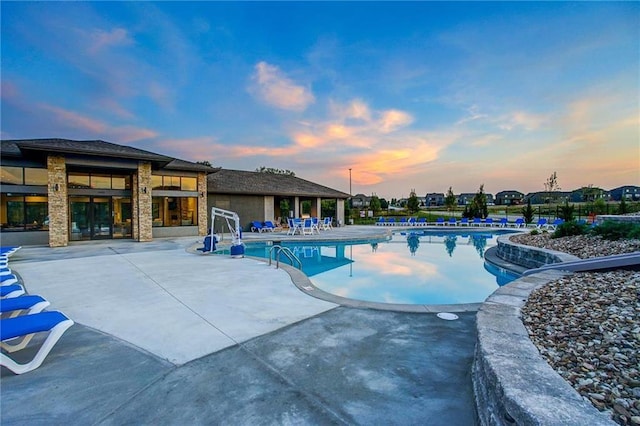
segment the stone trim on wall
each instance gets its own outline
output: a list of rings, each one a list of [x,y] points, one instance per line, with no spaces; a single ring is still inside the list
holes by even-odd
[[[509,239],[509,235],[503,235],[497,238],[497,250],[496,255],[501,259],[511,263],[519,265],[528,269],[534,269],[549,264],[580,260],[578,257],[566,253],[524,245],[513,242]]]
[[[198,202],[198,235],[203,236],[207,235],[207,230],[209,229],[208,218],[208,206],[207,199],[208,201],[207,186],[207,174],[203,172],[199,172],[197,178]]]
[[[48,180],[48,203],[49,225],[49,247],[63,247],[68,245],[69,239],[69,212],[67,192],[67,181],[65,157],[61,155],[49,155],[47,158]]]
[[[132,202],[139,208],[135,217],[138,223],[138,241],[145,242],[152,241],[153,237],[152,220],[152,193],[151,170],[151,163],[147,162],[139,162],[137,176],[134,180],[137,181],[137,190],[132,191]]]

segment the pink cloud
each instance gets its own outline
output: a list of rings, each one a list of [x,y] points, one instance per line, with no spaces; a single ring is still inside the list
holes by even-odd
[[[315,101],[313,94],[306,88],[297,84],[289,78],[277,67],[262,61],[255,65],[255,72],[252,78],[255,84],[254,90],[262,100],[268,104],[287,110],[302,111]]]
[[[127,30],[123,28],[115,28],[110,31],[96,30],[90,34],[90,38],[91,44],[88,49],[91,54],[98,53],[105,48],[116,46],[124,46],[134,44]]]

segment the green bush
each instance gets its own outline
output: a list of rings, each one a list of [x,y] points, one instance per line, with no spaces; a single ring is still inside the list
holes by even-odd
[[[585,224],[580,224],[576,222],[573,221],[560,224],[556,229],[551,238],[558,238],[570,236],[582,235],[588,233],[588,226]]]
[[[538,235],[540,232],[536,229],[534,229],[530,231],[530,235]]]
[[[627,222],[605,221],[605,222],[592,228],[591,232],[595,235],[600,236],[604,239],[611,240],[627,239],[640,237],[640,224],[636,224]]]

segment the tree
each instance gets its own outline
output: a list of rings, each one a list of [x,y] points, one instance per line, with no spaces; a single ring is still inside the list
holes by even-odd
[[[557,200],[557,192],[561,189],[557,181],[557,173],[554,171],[544,184],[545,191],[547,194],[547,198],[544,202],[548,202],[551,200]]]
[[[410,197],[407,201],[407,208],[409,211],[409,213],[415,213],[419,211],[419,201],[414,189],[412,189],[410,193]]]
[[[469,205],[465,207],[465,211],[463,213],[463,217],[466,217],[470,219],[477,218],[485,218],[488,216],[488,212],[486,196],[484,192],[484,184],[482,184],[477,192],[474,196]]]
[[[373,195],[370,200],[370,206],[371,210],[373,210],[375,216],[376,212],[380,211],[381,207],[381,202],[379,198],[375,195]]]
[[[207,166],[212,167],[212,165],[209,161],[205,160],[201,161],[196,161],[196,164],[201,164]]]
[[[447,209],[449,211],[453,210],[455,208],[457,201],[455,195],[453,194],[452,187],[449,187],[444,202]]]
[[[559,208],[558,217],[566,222],[569,222],[574,220],[574,214],[575,206],[573,205],[569,205],[567,200],[566,202],[565,200],[565,205]]]
[[[380,199],[381,209],[386,210],[387,210],[389,206],[389,202],[384,198],[382,198]]]
[[[293,171],[280,169],[272,168],[268,168],[264,166],[261,166],[254,171],[262,173],[279,174],[284,175],[295,176],[295,174]]]
[[[523,207],[522,212],[523,217],[526,224],[529,224],[533,222],[534,214],[534,210],[531,205],[531,201],[529,198],[527,201],[527,206]]]
[[[626,203],[625,198],[624,196],[623,196],[618,206],[618,211],[616,212],[620,215],[623,215],[627,213],[629,213],[629,209]]]

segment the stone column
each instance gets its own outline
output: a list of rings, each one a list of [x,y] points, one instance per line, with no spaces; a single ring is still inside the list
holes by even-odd
[[[69,239],[69,208],[67,196],[67,185],[65,157],[60,155],[49,155],[47,158],[48,180],[48,203],[49,225],[49,243],[50,247],[63,247],[68,245]]]
[[[137,182],[137,188],[134,188],[133,194],[134,200],[131,200],[137,208],[137,213],[135,217],[137,220],[137,239],[141,242],[152,241],[152,199],[151,176],[151,164],[147,162],[139,162],[137,174],[137,179],[133,180]]]
[[[336,204],[336,217],[335,219],[338,226],[342,225],[343,227],[345,224],[345,218],[344,214],[345,204],[345,200],[341,199],[337,199]]]
[[[198,235],[202,236],[207,235],[207,231],[209,226],[208,220],[208,215],[209,209],[207,201],[208,200],[207,179],[207,174],[203,172],[199,172],[197,179],[198,201]]]

